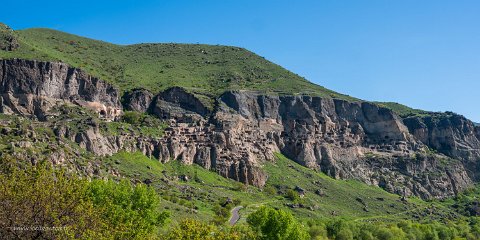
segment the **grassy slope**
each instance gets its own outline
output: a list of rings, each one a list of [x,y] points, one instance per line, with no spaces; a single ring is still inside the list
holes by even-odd
[[[79,170],[95,166],[101,166],[96,175],[100,177],[109,176],[113,172],[118,172],[123,177],[139,182],[149,179],[164,199],[162,207],[171,211],[173,220],[191,217],[203,220],[215,219],[215,207],[226,197],[241,200],[240,205],[247,207],[241,211],[241,222],[245,221],[245,216],[262,205],[267,205],[290,210],[303,221],[321,218],[329,218],[336,216],[356,221],[413,219],[420,216],[425,220],[432,218],[448,218],[451,214],[450,205],[441,205],[413,199],[404,204],[397,195],[390,194],[377,187],[369,186],[356,181],[335,180],[323,174],[304,167],[278,154],[275,162],[267,162],[263,167],[269,177],[264,191],[251,186],[246,187],[240,183],[221,177],[216,173],[202,168],[196,165],[190,166],[183,165],[176,161],[163,164],[140,153],[131,153],[121,152],[111,157],[101,158],[94,156],[67,139],[55,137],[51,125],[66,125],[72,131],[83,131],[91,121],[82,121],[89,118],[89,112],[74,106],[64,106],[62,117],[46,122],[37,122],[16,116],[0,114],[0,123],[3,135],[0,142],[0,148],[4,156],[10,156],[28,163],[34,155],[37,162],[47,158],[57,149],[62,148],[69,157],[75,156],[75,161],[64,163],[76,169],[81,166]],[[285,205],[295,203],[284,197],[287,190],[298,186],[306,190],[306,197],[299,201],[304,207],[291,209]],[[132,124],[115,122],[106,124],[100,123],[101,131],[112,134],[122,131],[143,131]],[[431,203],[436,207],[434,214],[423,215]],[[179,175],[187,175],[190,181],[180,181]],[[364,205],[356,198],[361,198],[367,207],[368,212],[364,210]],[[46,139],[46,141],[32,141],[32,135],[37,139]],[[161,135],[161,132],[148,131],[152,134]],[[321,190],[323,196],[316,194],[316,190]],[[80,171],[81,176],[89,173]],[[198,182],[194,180],[197,175]]]
[[[269,176],[267,187],[275,186],[278,193],[272,193],[250,186],[244,188],[237,182],[221,177],[217,174],[195,165],[189,166],[183,165],[175,161],[165,164],[160,163],[139,153],[131,153],[121,152],[103,161],[104,168],[115,169],[123,176],[141,181],[148,179],[153,180],[152,184],[165,199],[162,205],[168,210],[172,212],[172,219],[177,220],[187,217],[191,217],[203,220],[214,219],[214,206],[218,205],[219,199],[229,198],[241,200],[241,205],[247,207],[240,212],[242,216],[240,222],[245,221],[245,216],[261,206],[266,205],[290,210],[303,221],[311,220],[325,217],[332,217],[332,211],[338,217],[354,220],[376,219],[389,220],[410,219],[427,209],[428,203],[419,200],[411,199],[408,203],[404,203],[399,200],[399,196],[388,193],[377,187],[369,186],[356,181],[335,180],[323,174],[301,166],[287,159],[281,155],[277,155],[276,163],[268,163],[263,167]],[[296,185],[306,190],[306,197],[299,201],[306,207],[291,209],[284,204],[294,203],[285,198],[284,194],[287,189],[293,189]],[[361,198],[366,203],[368,212],[363,210],[364,206],[356,198]],[[325,192],[325,196],[320,196],[314,193],[318,188]],[[177,177],[183,175],[189,176],[189,181],[182,181]],[[197,209],[197,214],[191,210],[193,206]],[[199,181],[194,181],[196,174]],[[442,212],[448,210],[438,210]]]
[[[136,88],[145,88],[155,93],[169,87],[176,86],[181,86],[194,93],[209,107],[212,103],[212,97],[216,97],[226,90],[238,89],[258,91],[271,94],[302,94],[345,99],[351,101],[358,101],[358,99],[338,93],[315,84],[243,48],[227,46],[196,44],[152,44],[118,45],[82,37],[54,30],[41,28],[21,30],[12,32],[4,25],[0,23],[0,42],[6,34],[13,35],[19,44],[19,48],[14,51],[0,51],[0,59],[18,58],[65,62],[75,67],[81,68],[94,76],[110,82],[124,91]],[[375,102],[378,104],[391,109],[403,117],[418,115],[429,115],[426,111],[415,109],[393,102]]]
[[[20,44],[19,50],[9,52],[0,50],[0,58],[17,58],[62,61],[85,70],[93,75],[110,82],[124,90],[142,87],[156,92],[171,86],[180,86],[202,95],[215,96],[229,89],[245,89],[280,94],[306,94],[354,100],[353,98],[337,93],[314,84],[299,76],[247,50],[236,47],[195,44],[140,44],[124,46],[98,41],[48,29],[27,29],[14,32]]]
[[[21,46],[15,51],[0,51],[0,58],[15,58],[34,59],[46,61],[61,61],[82,69],[93,75],[110,82],[118,87],[123,91],[136,88],[145,88],[155,93],[169,87],[176,86],[181,86],[197,94],[199,98],[210,106],[212,99],[227,90],[236,89],[252,90],[272,94],[302,94],[338,98],[353,101],[360,100],[355,98],[335,92],[315,84],[243,48],[227,46],[196,44],[152,44],[118,45],[82,37],[54,30],[41,28],[21,30],[13,32],[5,31],[5,26],[0,23],[0,35],[4,34],[14,35]],[[393,102],[376,102],[378,104],[391,109],[403,117],[407,116],[429,114],[426,111],[415,109]]]
[[[427,115],[431,113],[431,112],[426,111],[418,109],[414,109],[404,105],[398,103],[392,102],[375,102],[378,104],[385,107],[390,109],[395,112],[400,116],[402,117],[415,116]]]

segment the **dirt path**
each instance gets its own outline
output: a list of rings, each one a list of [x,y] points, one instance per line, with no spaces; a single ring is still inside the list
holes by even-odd
[[[237,206],[231,210],[232,215],[230,219],[229,220],[229,224],[232,226],[236,224],[240,218],[239,210],[243,209],[243,206]],[[249,205],[249,209],[256,208],[257,208],[266,204],[276,202],[279,200],[277,199],[273,200],[272,200],[255,204],[251,205]]]
[[[229,221],[229,223],[231,226],[235,225],[240,218],[239,211],[239,210],[243,208],[243,206],[238,206],[234,208],[231,211],[232,215]]]

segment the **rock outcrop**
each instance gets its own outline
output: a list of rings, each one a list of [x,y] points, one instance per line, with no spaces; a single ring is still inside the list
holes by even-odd
[[[3,113],[13,113],[25,116],[33,116],[44,121],[50,108],[63,102],[68,103],[74,103],[95,110],[103,119],[112,120],[119,116],[122,110],[119,98],[118,90],[111,85],[96,78],[90,76],[80,69],[70,67],[64,63],[41,62],[17,59],[10,60],[0,60],[0,111]]]
[[[479,172],[480,168],[479,162],[480,158],[480,127],[475,125],[473,122],[458,114],[449,112],[445,113],[433,113],[427,116],[413,117],[404,118],[404,123],[408,126],[409,130],[416,138],[433,150],[441,153],[451,158],[462,160],[468,171],[470,176],[476,181],[480,181],[480,176]]]
[[[438,113],[427,116],[419,117],[409,117],[403,120],[410,131],[416,138],[433,149],[453,158],[463,159],[473,161],[479,160],[480,152],[480,127],[475,125],[475,124],[464,117],[460,115],[452,113],[447,113],[441,114]]]
[[[232,91],[224,93],[217,101],[215,109],[211,112],[205,111],[200,101],[191,100],[194,96],[179,88],[167,90],[168,94],[174,91],[179,98],[171,99],[161,97],[165,93],[161,93],[150,103],[149,112],[170,122],[166,135],[160,142],[160,147],[155,150],[156,156],[163,161],[178,159],[188,164],[196,163],[206,168],[213,168],[222,175],[244,182],[261,186],[266,179],[260,168],[263,161],[272,161],[275,152],[279,152],[303,165],[324,172],[333,177],[343,179],[358,179],[367,183],[380,186],[392,192],[404,195],[416,195],[425,198],[441,198],[453,195],[472,185],[472,175],[468,173],[463,162],[445,155],[431,153],[425,143],[415,137],[399,117],[390,110],[367,102],[348,102],[343,100],[306,96],[269,96],[243,91]],[[187,107],[177,99],[187,99],[191,104]]]
[[[134,89],[124,94],[122,99],[123,105],[125,110],[131,111],[146,112],[148,109],[151,103],[153,98],[153,94],[148,91],[144,89]]]
[[[261,165],[266,161],[274,161],[274,153],[280,153],[301,164],[340,179],[357,179],[402,195],[416,195],[425,198],[442,198],[454,195],[479,180],[477,174],[480,144],[480,128],[461,116],[455,115],[440,119],[427,117],[402,119],[390,110],[368,102],[352,102],[336,99],[308,96],[274,96],[244,91],[228,91],[216,99],[213,107],[207,107],[197,96],[178,87],[170,88],[155,95],[141,88],[125,93],[120,104],[118,91],[110,84],[89,76],[82,71],[62,63],[51,63],[21,60],[0,60],[0,112],[37,117],[40,121],[48,120],[50,109],[64,103],[75,104],[93,109],[106,120],[115,120],[123,110],[145,112],[154,115],[168,123],[164,136],[153,137],[141,136],[133,134],[107,135],[93,122],[86,131],[73,131],[65,126],[56,126],[54,130],[57,137],[67,138],[97,155],[110,155],[121,150],[140,151],[163,162],[175,160],[188,164],[197,164],[205,168],[214,170],[223,176],[252,185],[263,186],[268,178]]]

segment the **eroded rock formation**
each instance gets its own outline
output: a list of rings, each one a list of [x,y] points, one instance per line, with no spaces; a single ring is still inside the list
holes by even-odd
[[[427,142],[420,140],[405,125],[402,119],[390,110],[367,102],[351,102],[335,99],[305,96],[269,96],[243,91],[231,91],[223,94],[217,101],[214,111],[204,114],[198,100],[188,107],[182,106],[181,102],[168,100],[152,101],[149,108],[151,113],[171,122],[166,135],[161,142],[157,157],[163,161],[178,159],[187,163],[196,163],[208,168],[213,168],[224,176],[257,185],[262,185],[265,179],[260,167],[262,162],[273,160],[274,152],[279,152],[305,166],[322,171],[333,177],[343,179],[358,179],[367,183],[380,186],[391,192],[408,195],[417,195],[425,198],[450,196],[470,186],[473,181],[473,176],[465,166],[465,158],[446,153],[442,154],[432,153]],[[181,99],[190,99],[194,96],[178,88],[167,90],[176,94]],[[252,171],[242,171],[244,165]]]
[[[89,76],[79,69],[71,68],[64,64],[19,60],[1,60],[0,111],[36,117],[40,120],[48,119],[49,108],[67,102],[93,109],[107,120],[115,120],[123,109],[151,113],[169,124],[163,136],[154,138],[129,134],[110,136],[101,132],[94,123],[87,131],[76,132],[62,126],[55,127],[55,135],[70,139],[86,149],[99,155],[110,155],[120,150],[140,151],[163,162],[177,160],[187,164],[197,164],[216,171],[223,176],[258,186],[263,186],[268,177],[262,170],[262,164],[266,161],[274,161],[274,153],[278,152],[301,164],[325,173],[335,178],[354,179],[382,187],[388,191],[404,195],[416,195],[425,198],[441,198],[453,195],[478,181],[477,173],[480,144],[480,128],[461,116],[455,115],[437,120],[419,117],[402,119],[390,110],[368,102],[350,102],[336,99],[306,96],[272,96],[243,91],[228,91],[216,99],[213,108],[205,106],[195,95],[176,87],[154,94],[142,89],[133,90],[124,94],[121,107],[118,91],[109,84]]]
[[[112,120],[119,116],[122,110],[117,89],[101,80],[90,76],[80,69],[70,67],[64,63],[56,63],[32,61],[17,59],[10,60],[0,60],[0,100],[1,112],[6,113],[13,113],[26,116],[35,116],[41,120],[44,120],[50,108],[63,102],[70,103],[74,103],[94,110],[105,119]]]

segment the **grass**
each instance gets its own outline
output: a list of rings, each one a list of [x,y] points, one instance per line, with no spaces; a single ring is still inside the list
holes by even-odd
[[[164,199],[163,204],[166,210],[172,211],[174,221],[180,220],[186,217],[195,218],[201,220],[213,220],[215,216],[214,209],[220,199],[230,198],[233,199],[242,199],[242,204],[251,204],[258,202],[266,201],[267,197],[257,188],[251,187],[247,187],[245,191],[240,190],[238,182],[228,179],[222,177],[216,173],[205,169],[196,165],[187,166],[175,161],[164,164],[155,159],[151,159],[140,153],[119,152],[113,156],[106,159],[103,162],[104,167],[108,169],[116,169],[123,176],[138,182],[142,182],[148,179],[152,181],[152,184]],[[182,181],[180,176],[187,176],[188,181]]]
[[[414,109],[404,105],[398,103],[392,102],[374,102],[379,105],[390,109],[395,112],[400,116],[404,118],[406,117],[415,116],[423,116],[431,114],[431,112],[426,111],[418,109]]]
[[[64,106],[65,116],[73,116],[81,120],[65,124],[61,119],[55,119],[50,122],[38,122],[16,116],[0,114],[0,129],[3,133],[0,143],[1,156],[12,156],[20,162],[30,162],[33,157],[38,161],[47,160],[58,152],[64,152],[72,161],[63,162],[69,169],[83,176],[119,178],[127,178],[136,183],[149,182],[157,191],[163,199],[161,209],[171,211],[173,222],[189,217],[205,221],[218,221],[218,207],[228,198],[235,200],[242,206],[240,223],[244,222],[247,215],[264,205],[290,211],[303,222],[324,218],[342,218],[352,221],[397,221],[403,219],[422,219],[426,221],[430,219],[449,219],[453,210],[450,204],[435,202],[427,202],[417,199],[410,199],[406,202],[401,201],[398,195],[391,194],[377,187],[367,185],[355,180],[337,180],[315,171],[304,167],[276,153],[276,162],[266,162],[262,168],[269,176],[264,189],[244,185],[235,181],[221,177],[216,172],[208,170],[196,165],[185,165],[176,160],[161,164],[157,159],[147,157],[140,153],[120,152],[110,157],[98,157],[86,151],[68,139],[55,137],[52,130],[52,124],[76,125],[91,124],[82,120],[88,112],[77,112],[78,108]],[[293,190],[297,186],[305,190],[305,197],[293,200],[286,198],[287,192]],[[84,170],[93,167],[98,170],[93,176]],[[43,139],[46,141],[32,141],[32,135],[37,139]],[[224,223],[228,219],[221,219]],[[22,146],[21,143],[30,143]]]
[[[85,70],[92,75],[109,82],[123,90],[127,90],[135,88],[145,88],[155,93],[168,87],[177,86],[183,87],[192,92],[209,98],[217,96],[227,90],[243,89],[263,92],[273,94],[303,94],[352,100],[356,99],[327,89],[312,83],[301,77],[243,48],[227,46],[195,44],[152,44],[118,45],[86,38],[54,30],[37,28],[15,31],[20,47],[14,51],[0,51],[0,57],[5,59],[14,58],[34,59],[46,61],[61,61]]]
[[[237,47],[194,44],[140,44],[124,46],[98,41],[48,29],[29,29],[12,32],[0,25],[0,40],[14,37],[19,44],[19,48],[14,51],[0,51],[0,59],[18,58],[65,62],[113,84],[124,91],[136,88],[145,88],[155,93],[171,86],[180,86],[196,94],[206,103],[211,103],[211,99],[228,90],[249,90],[272,94],[302,94],[345,99],[353,102],[357,99],[331,91],[315,84],[247,50]],[[426,217],[434,218],[440,214],[449,214],[448,207],[415,199],[406,203],[399,200],[399,196],[388,193],[377,187],[369,186],[354,180],[336,180],[295,163],[281,155],[276,155],[276,162],[266,162],[264,168],[269,176],[266,187],[267,191],[226,179],[213,172],[195,165],[187,166],[175,161],[164,164],[138,153],[121,152],[102,160],[103,169],[119,173],[136,182],[142,182],[148,179],[164,199],[164,208],[173,212],[174,220],[189,217],[214,220],[216,207],[222,199],[229,198],[240,200],[243,205],[241,223],[246,215],[263,205],[291,210],[296,216],[303,220],[322,218],[339,217],[360,221],[409,219],[419,215],[433,204],[438,211]],[[104,134],[117,135],[128,132],[153,137],[161,137],[165,126],[152,120],[150,125],[121,122],[104,123],[100,121],[89,111],[66,106],[57,122],[66,125],[75,132],[83,132],[92,124],[99,124]],[[2,138],[0,149],[4,152],[31,151],[30,155],[46,156],[52,149],[47,143],[39,142],[28,148],[12,147],[11,142],[19,142],[23,138],[15,133]],[[377,103],[398,113],[403,117],[424,115],[429,113],[395,103]],[[305,198],[293,201],[285,198],[286,192],[298,186],[306,190]],[[55,141],[50,128],[38,125],[34,132],[40,133],[39,138]],[[74,155],[80,147],[64,139],[61,146]],[[96,161],[93,156],[81,152],[82,164],[86,164],[87,160]],[[28,128],[20,123],[10,127],[16,129]],[[0,120],[9,120],[6,116],[0,114]],[[181,181],[182,176],[187,176],[189,181]],[[289,208],[294,205],[299,207]]]
[[[298,218],[303,221],[336,217],[351,220],[364,220],[381,219],[385,221],[392,221],[411,218],[427,209],[430,204],[418,199],[411,199],[406,203],[401,201],[398,195],[391,194],[377,187],[369,186],[358,181],[351,180],[347,181],[333,179],[323,174],[304,167],[278,154],[275,163],[266,163],[264,169],[269,176],[265,189],[274,187],[274,192],[267,191],[251,186],[243,186],[239,183],[222,177],[216,173],[202,168],[196,165],[186,165],[173,161],[164,164],[155,159],[151,159],[139,153],[120,152],[101,161],[106,170],[115,170],[124,177],[131,179],[135,182],[141,182],[149,179],[162,197],[164,209],[171,211],[173,220],[177,221],[187,217],[205,220],[215,220],[215,211],[220,199],[232,198],[239,201],[245,208],[240,211],[241,216],[240,223],[244,222],[247,215],[264,205],[291,211]],[[285,197],[286,190],[295,189],[296,185],[306,190],[306,196],[297,202],[293,202]],[[314,192],[319,189],[323,192],[322,197]],[[289,208],[293,204],[300,204],[299,208]],[[183,176],[188,176],[188,181],[182,180]],[[425,221],[430,217],[434,219],[434,215],[425,217]],[[364,210],[365,206],[368,212]]]
[[[335,92],[310,82],[304,78],[281,67],[245,49],[231,46],[196,44],[178,44],[174,43],[118,45],[82,37],[50,29],[37,28],[14,31],[7,31],[5,26],[0,24],[0,40],[4,36],[14,36],[19,44],[19,48],[14,51],[0,51],[0,59],[20,58],[47,61],[60,61],[84,70],[90,74],[111,83],[119,88],[122,92],[137,88],[144,88],[156,93],[172,86],[182,87],[193,93],[209,108],[213,107],[213,99],[228,90],[247,90],[276,95],[308,95],[344,99],[350,101],[359,101],[359,99]],[[401,104],[392,102],[377,102],[375,103],[388,108],[403,117],[430,114],[425,111],[411,108]]]
[[[265,168],[269,175],[268,185],[274,186],[278,189],[292,189],[297,186],[306,190],[306,196],[304,199],[304,204],[309,205],[316,205],[320,211],[319,217],[327,217],[338,216],[349,219],[356,219],[366,217],[390,216],[397,213],[397,218],[409,218],[409,214],[403,214],[403,212],[417,208],[422,202],[415,201],[406,203],[401,201],[399,195],[391,194],[378,187],[367,185],[359,181],[353,180],[340,180],[334,179],[322,173],[314,171],[298,164],[288,159],[280,154],[276,154],[276,163],[266,163]],[[303,217],[307,217],[310,213],[302,211]],[[324,196],[320,196],[314,192],[320,190]]]
[[[81,165],[85,166],[94,158],[93,154],[80,147],[69,139],[56,137],[51,124],[44,122],[39,122],[24,118],[14,115],[0,114],[0,129],[2,132],[2,136],[0,139],[0,149],[2,157],[11,158],[16,159],[20,165],[28,163],[56,160],[60,161],[64,157],[68,160],[62,163],[72,166],[71,170],[74,171],[78,170],[77,166]]]

